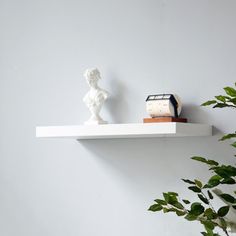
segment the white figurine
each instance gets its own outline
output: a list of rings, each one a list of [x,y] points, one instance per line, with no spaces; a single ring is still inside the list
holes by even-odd
[[[107,122],[102,119],[99,114],[100,111],[104,102],[107,98],[109,94],[108,93],[108,92],[102,89],[98,86],[98,80],[101,79],[99,70],[96,68],[92,68],[94,69],[87,69],[84,74],[85,77],[90,88],[89,92],[84,96],[83,100],[86,105],[90,111],[91,112],[91,116],[89,120],[84,123],[87,124],[92,125],[97,124],[107,124]]]

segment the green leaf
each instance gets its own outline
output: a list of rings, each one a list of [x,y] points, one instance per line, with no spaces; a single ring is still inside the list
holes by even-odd
[[[225,103],[217,103],[217,104],[212,107],[215,108],[220,108],[229,107],[231,106]]]
[[[215,96],[216,99],[220,101],[225,103],[226,101],[226,97],[222,95],[217,95],[219,96]]]
[[[227,229],[227,223],[224,218],[220,218],[220,224],[223,229]]]
[[[224,194],[226,193],[220,195],[220,197],[224,199],[226,201],[230,203],[236,203],[236,199],[232,196],[229,194]]]
[[[169,195],[169,199],[168,203],[173,205],[174,204],[178,202],[178,201],[176,197],[177,196]]]
[[[155,199],[154,201],[161,205],[167,205],[166,201],[161,199]]]
[[[220,208],[217,213],[220,217],[222,217],[226,216],[229,211],[230,206],[229,208],[229,206],[224,206]]]
[[[207,160],[207,164],[213,166],[218,166],[219,164],[219,163],[213,160]]]
[[[214,223],[212,221],[208,220],[204,221],[201,221],[201,222],[205,227],[206,229],[213,230],[215,227]]]
[[[174,192],[168,192],[168,194],[174,196],[178,196],[178,193]]]
[[[178,202],[176,195],[177,194],[173,194],[173,192],[169,192],[167,193],[163,193],[163,196],[166,202],[170,204],[174,204],[174,203]]]
[[[210,204],[209,203],[208,199],[203,196],[202,194],[198,194],[199,199],[206,204]]]
[[[190,184],[194,184],[196,183],[188,179],[182,179],[182,181],[184,181],[186,183]]]
[[[163,213],[167,213],[171,211],[167,208],[164,208],[163,206]]]
[[[232,98],[229,98],[227,102],[228,103],[234,103],[232,104],[236,105],[236,97]]]
[[[200,233],[204,236],[220,236],[220,235],[216,233],[210,234],[212,233],[202,232]]]
[[[236,97],[236,90],[234,88],[230,87],[225,87],[224,89],[227,94],[232,97]]]
[[[181,200],[186,204],[190,204],[190,201],[185,199]]]
[[[208,233],[204,232],[202,232],[200,233],[204,236],[208,236]]]
[[[201,203],[196,202],[191,205],[191,209],[189,213],[192,213],[190,214],[198,216],[201,215],[204,211],[205,209],[204,208],[201,204]]]
[[[172,205],[179,209],[183,210],[184,208],[184,206],[179,202],[177,202],[173,204]]]
[[[189,213],[189,215],[188,213],[185,217],[186,220],[191,221],[197,220],[197,216]]]
[[[222,177],[218,175],[215,175],[211,177],[208,181],[208,183],[203,187],[206,188],[212,188],[220,184],[220,179],[221,181]]]
[[[150,206],[148,210],[153,212],[160,211],[164,208],[162,206],[158,204],[153,204],[155,205]]]
[[[213,230],[209,228],[207,228],[204,224],[205,230],[206,228],[207,234],[205,235],[210,236],[214,236]]]
[[[178,210],[176,210],[176,215],[178,216],[182,216],[186,215],[186,212]]]
[[[221,166],[221,167],[218,168],[213,171],[223,178],[230,178],[231,177],[226,168],[225,168]]]
[[[227,184],[231,185],[236,183],[236,181],[232,178],[225,178],[227,179],[223,179],[221,182],[221,184]]]
[[[236,211],[236,205],[232,205],[232,206]]]
[[[212,193],[208,190],[207,192],[210,199],[213,199],[213,197]]]
[[[218,166],[219,164],[219,163],[213,160],[208,160],[202,157],[196,156],[192,157],[191,159],[201,162],[205,163],[212,166]]]
[[[196,179],[194,181],[196,185],[200,188],[202,188],[203,185],[201,181]]]
[[[193,156],[191,159],[205,163],[207,163],[207,160],[205,158],[198,156]]]
[[[228,165],[229,166],[221,165],[223,166],[216,167],[214,170],[215,174],[216,173],[223,178],[227,179],[228,178],[236,176],[236,168],[234,166]]]
[[[236,148],[236,142],[232,143],[231,146],[234,146],[232,147]]]
[[[166,202],[168,203],[169,201],[169,195],[167,193],[163,193],[163,196]]]
[[[187,188],[193,191],[193,192],[200,193],[201,191],[201,189],[196,186],[191,186]]]
[[[218,140],[221,141],[222,141],[233,138],[236,138],[236,133],[232,133],[224,135],[221,139]]]
[[[212,220],[217,218],[217,214],[214,212],[213,211],[211,208],[209,208],[205,210],[204,215],[205,216],[206,216],[208,220]]]
[[[209,100],[209,101],[202,103],[201,106],[207,106],[217,103],[217,101],[215,100]]]

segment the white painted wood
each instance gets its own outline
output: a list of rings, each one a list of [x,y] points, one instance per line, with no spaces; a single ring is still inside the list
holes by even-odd
[[[54,126],[36,127],[36,137],[53,138],[64,138],[87,139],[126,138],[138,138],[161,137],[173,137],[196,136],[208,136],[212,135],[212,126],[205,124],[183,123],[165,122],[167,123],[149,123],[145,124],[141,123],[125,124],[117,124],[95,125],[88,125],[66,126]]]

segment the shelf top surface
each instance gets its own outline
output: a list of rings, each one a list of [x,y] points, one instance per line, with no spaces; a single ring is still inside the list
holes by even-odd
[[[91,139],[119,138],[129,138],[168,137],[173,137],[196,136],[207,136],[212,135],[212,126],[206,124],[186,123],[166,122],[164,123],[141,123],[119,124],[91,125],[85,125],[63,126],[42,126],[36,127],[36,137],[59,138]]]

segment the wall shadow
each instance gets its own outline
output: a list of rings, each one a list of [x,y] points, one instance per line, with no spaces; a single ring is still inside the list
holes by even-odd
[[[158,190],[158,186],[162,186],[161,191],[164,191],[163,185],[165,182],[166,190],[177,190],[180,183],[180,179],[184,177],[194,178],[198,177],[202,179],[207,179],[209,175],[206,167],[189,159],[194,155],[203,156],[210,159],[214,159],[220,162],[232,162],[233,151],[227,143],[218,142],[219,136],[212,136],[210,137],[157,138],[137,139],[85,140],[80,141],[80,144],[90,152],[92,157],[98,161],[116,172],[119,172],[119,176],[136,188],[140,191],[144,191],[150,192]]]

